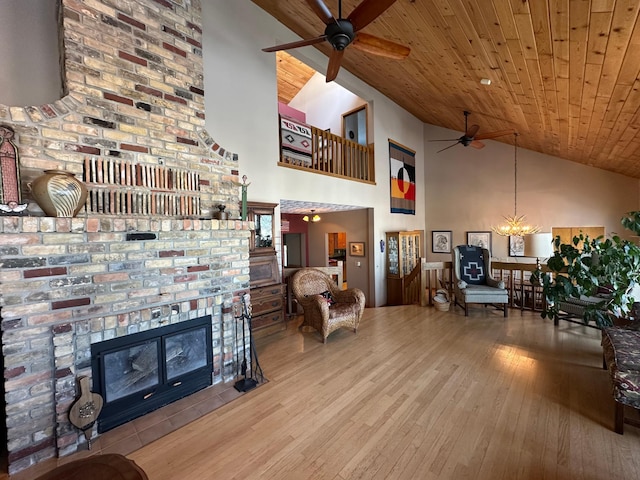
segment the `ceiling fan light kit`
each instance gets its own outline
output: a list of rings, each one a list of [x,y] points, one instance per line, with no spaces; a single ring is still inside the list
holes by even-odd
[[[404,59],[411,53],[409,47],[364,33],[360,34],[359,31],[365,27],[388,9],[397,0],[363,0],[346,19],[342,17],[342,1],[339,0],[338,19],[334,18],[330,11],[322,0],[306,0],[313,11],[326,25],[324,34],[314,38],[274,46],[262,49],[265,52],[273,52],[317,44],[326,40],[333,48],[327,69],[326,81],[331,82],[336,78],[341,65],[344,51],[349,45],[364,52],[392,59]]]
[[[318,214],[314,214],[315,210],[311,209],[311,215],[304,215],[301,219],[305,222],[318,222],[322,219],[321,218]]]

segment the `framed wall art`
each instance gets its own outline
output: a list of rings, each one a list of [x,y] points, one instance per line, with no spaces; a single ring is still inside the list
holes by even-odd
[[[451,253],[451,247],[452,231],[437,231],[433,230],[432,233],[432,253]]]
[[[355,256],[364,257],[365,255],[365,243],[363,242],[349,242],[349,255],[351,256]]]
[[[512,235],[509,238],[509,256],[516,257],[520,256],[524,256],[524,237],[520,236]]]
[[[491,253],[491,231],[468,231],[467,234],[467,244],[477,246],[488,249]]]

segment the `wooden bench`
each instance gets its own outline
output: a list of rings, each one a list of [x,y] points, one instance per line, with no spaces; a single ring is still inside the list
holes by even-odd
[[[623,434],[624,422],[640,428],[640,422],[624,417],[624,405],[640,410],[640,332],[634,328],[620,327],[603,327],[602,332],[603,366],[609,372],[615,404],[615,413],[614,428],[616,433]]]

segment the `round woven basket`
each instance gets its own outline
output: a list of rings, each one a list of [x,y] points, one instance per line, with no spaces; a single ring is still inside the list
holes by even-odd
[[[434,302],[435,308],[440,311],[449,311],[450,306],[450,302]]]

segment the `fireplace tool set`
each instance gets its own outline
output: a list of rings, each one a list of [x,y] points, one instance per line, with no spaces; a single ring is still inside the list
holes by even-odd
[[[241,312],[235,316],[236,339],[239,337],[237,332],[239,320],[241,320],[242,330],[242,341],[243,345],[242,352],[242,363],[238,359],[237,364],[241,364],[241,374],[243,378],[235,383],[234,388],[241,392],[246,392],[256,387],[259,382],[264,382],[264,377],[263,372],[259,364],[258,357],[252,334],[251,319],[251,307],[246,300],[246,295],[242,295],[242,307]],[[246,336],[248,330],[249,339],[249,359],[247,359]]]

